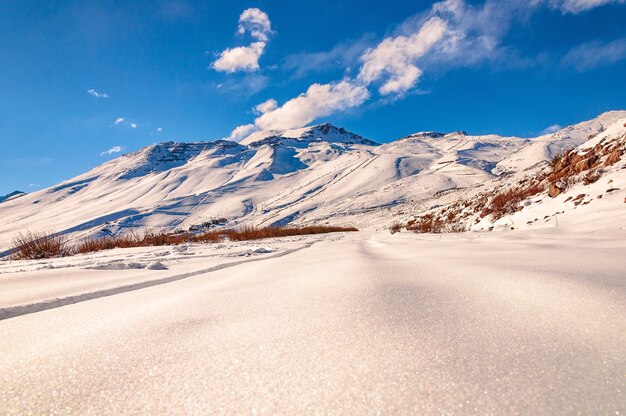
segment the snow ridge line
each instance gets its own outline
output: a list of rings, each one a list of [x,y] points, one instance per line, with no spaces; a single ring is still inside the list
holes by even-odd
[[[312,246],[316,242],[314,241],[305,244],[302,246],[287,250],[270,256],[250,259],[221,264],[207,268],[154,280],[148,281],[107,289],[82,294],[42,301],[30,304],[3,308],[0,308],[0,321],[17,317],[73,304],[133,291],[139,290],[154,286],[170,283],[199,275],[205,274],[248,263],[278,258],[294,253]]]

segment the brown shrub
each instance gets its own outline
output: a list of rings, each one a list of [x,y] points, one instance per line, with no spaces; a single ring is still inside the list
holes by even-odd
[[[466,226],[459,222],[455,223],[454,223],[447,225],[444,232],[449,233],[459,233],[467,231],[467,230]]]
[[[67,240],[62,235],[58,235],[40,232],[38,233],[27,231],[25,233],[21,233],[16,236],[13,241],[13,245],[10,250],[12,259],[21,260],[42,259],[54,257],[60,257],[69,255],[70,251],[67,247]]]
[[[408,230],[415,231],[419,233],[442,233],[445,225],[444,221],[439,218],[437,218],[431,213],[422,216],[416,219],[414,223],[410,227],[407,227]]]
[[[115,248],[120,247],[120,242],[118,238],[110,237],[104,237],[102,238],[92,238],[82,241],[78,245],[74,247],[74,252],[77,254],[87,253],[105,250],[111,249]]]
[[[505,215],[513,213],[521,209],[520,203],[529,197],[539,194],[545,190],[544,186],[538,183],[535,183],[525,187],[515,187],[501,192],[492,197],[489,205],[481,213],[482,217],[491,214],[495,219],[499,219]]]
[[[447,218],[436,217],[433,213],[429,213],[415,219],[407,223],[407,230],[419,233],[452,233],[463,232],[467,230],[465,226],[458,221],[455,216],[453,223],[448,221]]]
[[[394,234],[400,232],[403,227],[403,225],[399,222],[395,222],[390,226],[390,230],[391,234]]]

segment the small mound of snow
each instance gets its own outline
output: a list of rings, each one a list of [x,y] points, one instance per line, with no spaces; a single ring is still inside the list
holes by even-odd
[[[274,252],[275,250],[269,247],[259,247],[253,246],[245,252],[239,255],[246,256],[248,256],[256,254],[265,254]]]
[[[272,253],[274,251],[272,248],[266,247],[254,247],[249,250],[253,253],[258,254]]]
[[[154,270],[165,270],[169,269],[162,263],[157,261],[150,263],[147,267],[147,269]]]
[[[110,263],[105,263],[97,265],[92,267],[87,268],[98,270],[120,270],[139,269],[143,269],[147,266],[145,264],[134,262],[127,262],[129,263],[121,262],[108,262]]]

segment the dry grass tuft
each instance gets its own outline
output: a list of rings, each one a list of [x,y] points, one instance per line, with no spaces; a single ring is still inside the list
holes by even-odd
[[[239,230],[231,230],[217,231],[205,233],[202,237],[219,237],[226,238],[232,241],[243,241],[270,238],[318,234],[337,232],[347,232],[358,231],[358,229],[351,227],[314,226],[307,227],[268,227],[264,228],[244,227]]]
[[[391,234],[394,234],[400,232],[403,227],[403,225],[399,222],[395,222],[390,226],[390,230]]]
[[[38,233],[27,231],[25,233],[21,233],[16,236],[13,241],[13,247],[9,250],[12,252],[11,259],[20,260],[24,260],[43,259],[53,257],[63,257],[72,253],[68,248],[66,239],[61,235],[57,235],[40,232]]]

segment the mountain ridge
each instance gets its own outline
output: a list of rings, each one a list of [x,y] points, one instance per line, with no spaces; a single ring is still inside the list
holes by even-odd
[[[545,166],[556,154],[580,145],[618,120],[626,118],[626,111],[602,113],[596,118],[564,128],[558,132],[533,138],[506,137],[495,135],[468,135],[465,131],[447,133],[419,132],[391,142],[379,144],[341,128],[326,124],[279,132],[255,132],[238,143],[224,140],[201,142],[166,142],[146,147],[107,162],[67,181],[2,204],[0,214],[7,220],[0,232],[0,247],[6,246],[15,234],[27,228],[51,230],[82,238],[93,235],[122,233],[144,229],[185,230],[216,218],[227,218],[230,227],[246,224],[259,226],[333,223],[363,227],[381,227],[393,220],[399,212],[419,212],[439,203],[443,195],[469,196],[481,190],[523,177]]]

